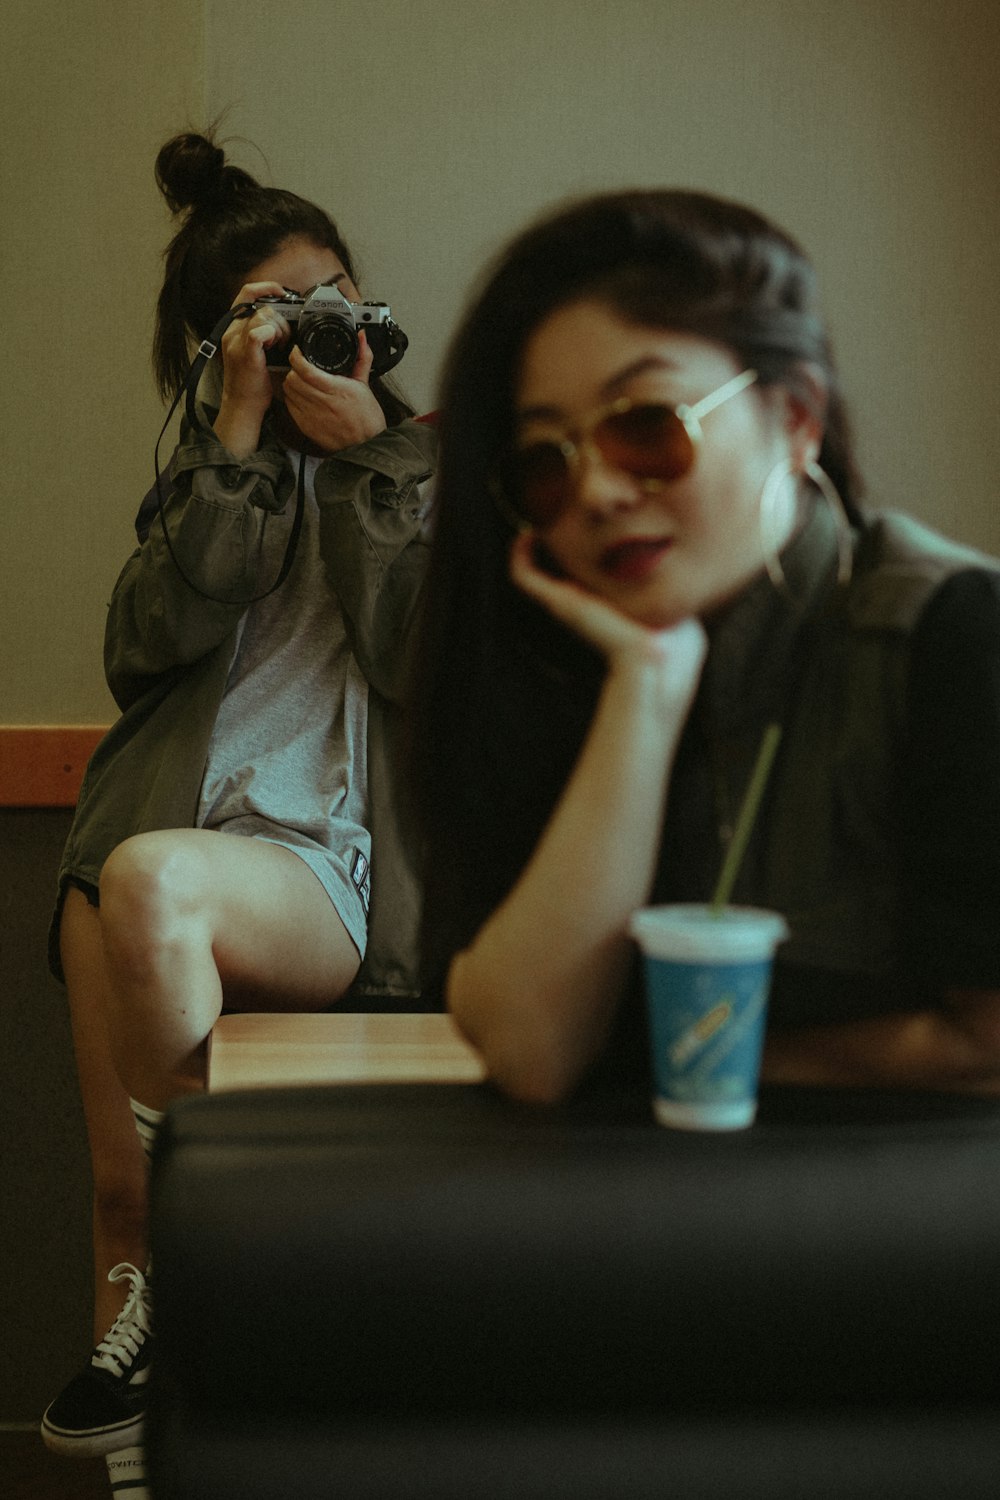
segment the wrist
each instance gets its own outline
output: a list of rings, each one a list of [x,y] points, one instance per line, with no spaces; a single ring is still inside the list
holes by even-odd
[[[354,420],[346,420],[344,414],[338,414],[335,423],[317,419],[309,412],[289,413],[297,430],[315,446],[317,450],[332,456],[349,449],[358,448],[382,434],[386,429],[386,422],[380,408],[376,407],[375,413],[355,414]]]
[[[605,680],[604,693],[616,717],[624,721],[649,724],[660,737],[665,747],[675,740],[685,720],[690,702],[690,694],[679,690],[669,674],[665,672],[662,664],[650,659],[616,656],[610,660]]]
[[[265,412],[248,411],[245,406],[232,404],[223,397],[219,412],[213,425],[217,438],[235,458],[244,459],[257,450],[260,444],[260,434]]]
[[[704,637],[692,621],[692,631],[646,632],[630,641],[627,647],[615,651],[608,659],[608,677],[618,691],[643,710],[658,717],[671,727],[684,720],[695,695],[704,658]]]

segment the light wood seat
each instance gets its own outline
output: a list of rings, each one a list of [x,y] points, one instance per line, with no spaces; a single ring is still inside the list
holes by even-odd
[[[247,1013],[223,1015],[216,1024],[209,1041],[208,1088],[213,1092],[228,1089],[326,1083],[479,1082],[486,1076],[481,1058],[459,1033],[450,1015],[438,1013],[347,1013],[327,1012],[315,1014]]]

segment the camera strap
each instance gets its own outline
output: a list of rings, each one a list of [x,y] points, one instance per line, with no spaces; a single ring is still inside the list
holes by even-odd
[[[408,340],[407,336],[395,321],[389,318],[385,324],[381,325],[387,332],[388,343],[377,362],[373,361],[373,374],[380,375],[385,374],[400,362],[408,346]]]
[[[203,340],[197,349],[178,397],[183,393],[186,398],[186,415],[191,426],[202,431],[210,431],[198,413],[196,396],[201,377],[208,364],[218,351],[223,336],[233,322],[251,316],[254,310],[254,303],[244,303],[229,309],[216,325],[207,339]]]
[[[287,577],[295,558],[302,526],[305,504],[305,453],[300,454],[296,490],[296,508],[282,564],[273,583],[264,591],[246,598],[226,599],[206,592],[191,579],[178,559],[168,530],[164,507],[164,479],[159,468],[159,448],[164,435],[182,398],[186,398],[186,415],[192,428],[204,432],[215,440],[214,430],[202,419],[197,407],[196,393],[204,369],[217,352],[223,335],[233,321],[250,316],[254,310],[253,304],[243,303],[229,310],[213,329],[208,339],[202,341],[192,361],[187,374],[172,403],[154,446],[155,493],[158,512],[168,553],[182,579],[200,597],[216,603],[246,607],[267,597],[278,589]],[[266,513],[262,524],[266,527],[268,517]]]

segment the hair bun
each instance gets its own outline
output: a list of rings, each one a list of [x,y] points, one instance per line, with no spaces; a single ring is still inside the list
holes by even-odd
[[[194,210],[218,204],[226,198],[232,188],[252,181],[245,172],[227,165],[224,151],[207,136],[194,133],[181,133],[166,143],[158,154],[155,166],[156,181],[172,212],[176,214],[188,209]]]

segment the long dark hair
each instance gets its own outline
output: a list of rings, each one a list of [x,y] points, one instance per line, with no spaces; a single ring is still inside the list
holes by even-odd
[[[189,368],[191,347],[207,337],[231,303],[250,270],[273,255],[290,237],[301,237],[337,255],[354,284],[358,282],[351,254],[334,220],[320,207],[290,191],[262,186],[248,172],[227,162],[211,127],[203,134],[187,132],[174,136],[159,151],[155,166],[156,182],[172,213],[183,221],[164,253],[165,275],[157,306],[153,350],[154,373],[161,393],[168,401],[176,393]],[[391,425],[412,414],[412,410],[391,386],[373,376],[370,385]]]
[[[725,345],[766,384],[783,384],[811,401],[802,366],[819,367],[828,390],[821,461],[853,513],[859,489],[848,429],[811,263],[793,239],[751,209],[696,192],[637,190],[597,196],[559,209],[532,226],[504,251],[486,276],[453,341],[442,380],[436,534],[412,718],[413,781],[427,857],[425,888],[425,946],[432,969],[469,938],[520,872],[567,777],[591,713],[603,666],[590,651],[520,595],[506,578],[511,531],[492,498],[491,481],[513,435],[516,389],[525,344],[535,328],[555,309],[585,297],[597,299],[632,323],[689,332]]]

